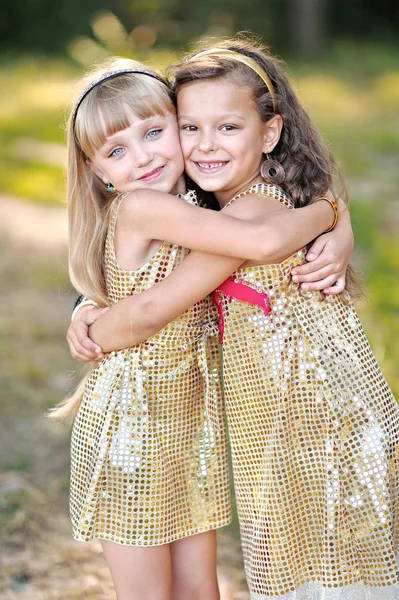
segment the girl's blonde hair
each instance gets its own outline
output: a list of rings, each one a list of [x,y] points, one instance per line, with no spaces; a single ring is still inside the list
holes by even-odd
[[[129,73],[104,81],[92,89],[80,105],[74,121],[72,112],[68,122],[68,156],[67,187],[69,230],[69,271],[71,280],[75,288],[82,294],[89,297],[101,306],[109,305],[106,289],[103,267],[103,257],[108,221],[109,210],[115,195],[110,193],[103,182],[90,168],[87,162],[105,142],[106,138],[130,126],[131,112],[142,120],[155,115],[164,115],[175,110],[171,89],[167,83],[142,74]],[[86,89],[92,83],[106,74],[121,69],[136,68],[148,71],[147,67],[132,59],[113,58],[96,68],[82,80],[82,89]]]
[[[104,307],[109,305],[105,279],[103,260],[110,210],[115,193],[110,193],[104,183],[89,167],[88,161],[105,142],[106,138],[130,126],[131,113],[143,120],[155,115],[163,115],[175,112],[174,96],[167,81],[136,73],[127,73],[104,81],[91,89],[79,106],[77,113],[73,109],[69,118],[67,130],[68,150],[67,185],[69,236],[69,272],[72,283],[79,293],[97,302],[99,306]],[[139,69],[149,72],[148,67],[134,60],[123,58],[112,58],[95,68],[82,79],[78,99],[84,90],[108,73],[124,69]],[[75,393],[49,412],[49,417],[63,419],[73,417],[78,411],[88,374],[79,385]]]

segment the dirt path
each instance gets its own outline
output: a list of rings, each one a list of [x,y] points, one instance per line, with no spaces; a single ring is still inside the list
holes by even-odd
[[[1,215],[0,224],[0,232],[2,235],[6,234],[17,242],[26,245],[31,245],[38,249],[47,249],[55,247],[65,246],[67,242],[67,214],[65,208],[50,207],[42,205],[38,205],[2,196],[0,199]]]
[[[52,516],[42,523],[38,514],[36,524],[46,529],[38,532],[39,539],[29,542],[18,548],[18,541],[14,539],[14,544],[8,544],[7,553],[2,557],[3,581],[0,585],[1,600],[115,600],[115,594],[109,572],[102,554],[101,545],[97,542],[85,544],[74,541],[71,537],[69,520],[67,516],[66,504],[58,517]],[[249,596],[246,591],[241,569],[237,568],[240,563],[240,555],[238,543],[226,533],[220,533],[218,540],[219,548],[218,575],[222,600],[248,600]]]
[[[0,297],[0,385],[2,389],[2,401],[0,407],[0,438],[3,446],[0,455],[0,526],[1,542],[0,565],[0,596],[2,600],[115,600],[115,595],[110,577],[99,543],[83,544],[72,540],[68,509],[69,432],[51,423],[42,416],[47,407],[56,403],[65,395],[69,386],[67,373],[76,368],[68,353],[64,339],[74,295],[69,284],[66,269],[67,220],[65,209],[41,206],[3,197],[0,201],[0,279],[6,283]],[[222,600],[248,600],[239,545],[235,532],[227,528],[218,531],[218,570]]]

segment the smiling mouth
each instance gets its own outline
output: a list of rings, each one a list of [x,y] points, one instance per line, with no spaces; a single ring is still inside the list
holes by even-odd
[[[163,170],[165,165],[163,165],[149,172],[138,178],[138,180],[143,181],[149,181],[155,179],[160,175]]]
[[[214,173],[218,172],[222,169],[227,165],[229,161],[222,161],[204,162],[194,161],[194,163],[198,169],[199,170],[204,173]]]

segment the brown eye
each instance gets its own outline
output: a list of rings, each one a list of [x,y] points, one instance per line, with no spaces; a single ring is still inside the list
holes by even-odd
[[[232,125],[223,125],[221,129],[225,131],[232,131],[238,129],[236,126]]]

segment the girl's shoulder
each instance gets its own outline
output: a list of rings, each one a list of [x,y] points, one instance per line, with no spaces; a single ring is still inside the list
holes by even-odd
[[[198,205],[195,191],[189,191],[184,194],[175,195],[160,191],[148,189],[142,189],[132,192],[128,192],[121,197],[114,213],[115,226],[122,236],[137,236],[143,240],[151,240],[168,239],[167,235],[172,235],[168,224],[177,223],[181,219],[182,209],[186,210],[184,204]]]
[[[288,195],[283,192],[280,188],[274,185],[260,183],[252,186],[246,190],[234,196],[223,208],[223,212],[242,219],[254,219],[287,209],[293,209],[294,207],[292,202]]]
[[[277,185],[264,183],[258,183],[232,197],[225,206],[224,209],[234,204],[241,198],[247,198],[248,201],[252,197],[268,197],[274,199],[281,204],[290,209],[294,208],[294,204],[291,198]]]
[[[121,200],[120,207],[120,213],[124,213],[126,217],[130,214],[136,218],[149,216],[153,216],[158,207],[164,207],[165,203],[175,203],[177,199],[182,200],[194,205],[198,206],[196,192],[191,190],[183,194],[176,195],[169,193],[156,190],[146,189],[142,189],[124,194]]]
[[[163,199],[167,198],[172,195],[165,192],[148,189],[140,189],[124,194],[121,203],[120,210],[126,212],[139,211],[148,209],[148,206],[152,204],[156,204]]]

